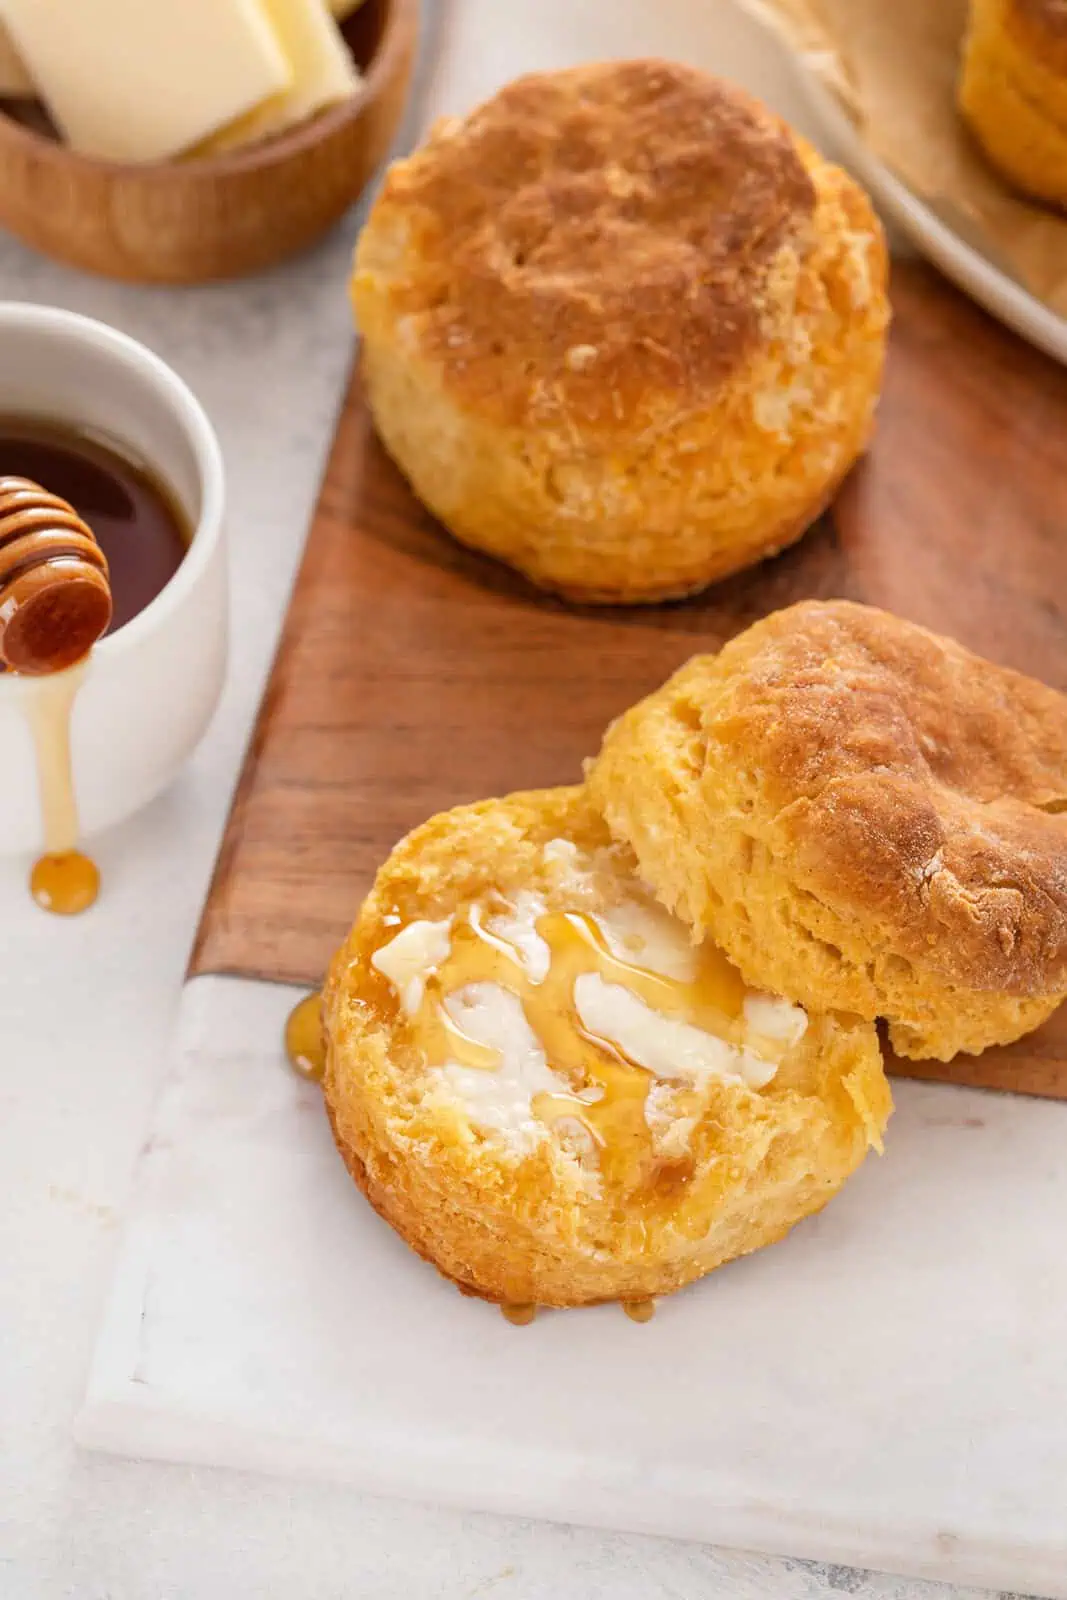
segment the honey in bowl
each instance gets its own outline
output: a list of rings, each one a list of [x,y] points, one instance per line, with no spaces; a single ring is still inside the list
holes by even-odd
[[[113,614],[107,632],[114,633],[144,610],[160,593],[179,568],[189,546],[192,532],[186,515],[168,486],[118,445],[100,436],[43,420],[0,416],[0,476],[25,477],[68,502],[89,527],[108,562]]]
[[[0,479],[10,487],[8,555],[15,568],[7,574],[9,589],[60,572],[76,553],[63,547],[73,536],[83,554],[90,538],[99,546],[110,592],[110,617],[105,632],[115,632],[138,615],[155,599],[178,570],[190,542],[191,529],[175,497],[161,481],[115,445],[95,435],[35,419],[0,418]],[[79,831],[70,757],[70,718],[85,668],[85,659],[73,660],[87,640],[66,650],[63,638],[47,638],[50,622],[58,634],[63,629],[62,582],[35,596],[41,618],[35,627],[52,659],[37,664],[27,703],[37,762],[46,849],[31,873],[31,894],[42,908],[63,916],[81,913],[96,901],[100,876],[93,861],[76,849]],[[85,540],[71,534],[73,512],[81,519]],[[87,638],[97,638],[106,611]],[[20,565],[19,550],[30,552]]]

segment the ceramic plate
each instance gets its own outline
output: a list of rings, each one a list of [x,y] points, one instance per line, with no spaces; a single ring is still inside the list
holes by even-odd
[[[888,220],[896,224],[912,243],[965,292],[1013,330],[1056,359],[1067,364],[1067,321],[1033,296],[977,248],[967,242],[865,148],[854,127],[832,95],[808,70],[798,64],[797,78],[814,121],[835,146],[842,160],[862,180]]]

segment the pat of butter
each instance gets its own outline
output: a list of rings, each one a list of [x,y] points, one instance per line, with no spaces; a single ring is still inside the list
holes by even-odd
[[[545,1138],[545,1127],[534,1114],[533,1103],[538,1094],[571,1095],[569,1080],[550,1069],[543,1047],[526,1018],[519,998],[491,982],[476,982],[448,996],[444,1004],[451,1020],[472,1040],[499,1053],[500,1065],[491,1072],[449,1061],[432,1072],[447,1100],[458,1101],[472,1124],[485,1130],[497,1130],[527,1150]]]
[[[754,1037],[789,1047],[796,1045],[805,1035],[808,1025],[808,1017],[804,1010],[780,997],[751,992],[743,1001],[743,1012],[748,1038]]]
[[[451,918],[438,921],[417,920],[407,925],[390,941],[372,954],[370,964],[391,983],[399,994],[403,1010],[411,1017],[417,1012],[421,1003],[426,980],[448,956],[451,948]]]
[[[754,1089],[765,1087],[775,1075],[776,1067],[688,1023],[661,1015],[627,988],[604,980],[598,973],[583,973],[577,978],[574,988],[575,1005],[584,1027],[596,1037],[617,1046],[629,1060],[653,1073],[659,1080],[687,1082],[701,1088],[709,1079],[730,1082],[743,1082]]]
[[[293,72],[289,87],[220,131],[206,144],[205,152],[233,148],[268,137],[304,121],[324,109],[353,96],[360,82],[359,72],[336,23],[320,0],[259,0]]]
[[[259,0],[94,0],[3,0],[2,12],[18,52],[60,130],[74,149],[96,157],[118,161],[151,162],[176,156],[291,83],[292,69]]]
[[[0,97],[24,98],[33,96],[35,92],[32,82],[5,27],[0,22]]]

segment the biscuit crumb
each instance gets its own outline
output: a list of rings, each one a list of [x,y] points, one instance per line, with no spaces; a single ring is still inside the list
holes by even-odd
[[[590,344],[579,344],[569,348],[566,354],[566,364],[573,371],[585,371],[595,363],[598,352],[596,347]]]

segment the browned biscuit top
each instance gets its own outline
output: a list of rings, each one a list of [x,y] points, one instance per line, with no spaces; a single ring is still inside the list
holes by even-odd
[[[1011,8],[1015,17],[1021,22],[1036,30],[1067,40],[1067,0],[1011,0]]]
[[[579,422],[617,426],[653,395],[668,395],[674,407],[707,400],[761,336],[770,276],[784,245],[804,249],[815,206],[814,186],[788,127],[741,90],[682,65],[636,59],[520,78],[462,121],[438,124],[424,148],[392,167],[357,254],[357,291],[361,272],[377,274],[408,337],[441,366],[446,382],[471,402],[490,402],[504,421],[531,420],[545,396]]]
[[[710,662],[705,738],[729,759],[756,771],[763,809],[768,803],[799,876],[826,898],[881,923],[891,944],[972,988],[1034,995],[1055,993],[1067,982],[1067,698],[1038,682],[978,658],[956,643],[879,610],[843,602],[811,602],[775,614],[746,632]]]
[[[1003,24],[1016,49],[1032,59],[1033,66],[1040,69],[1042,78],[1051,73],[1054,77],[1067,72],[1067,0],[1001,0]]]

